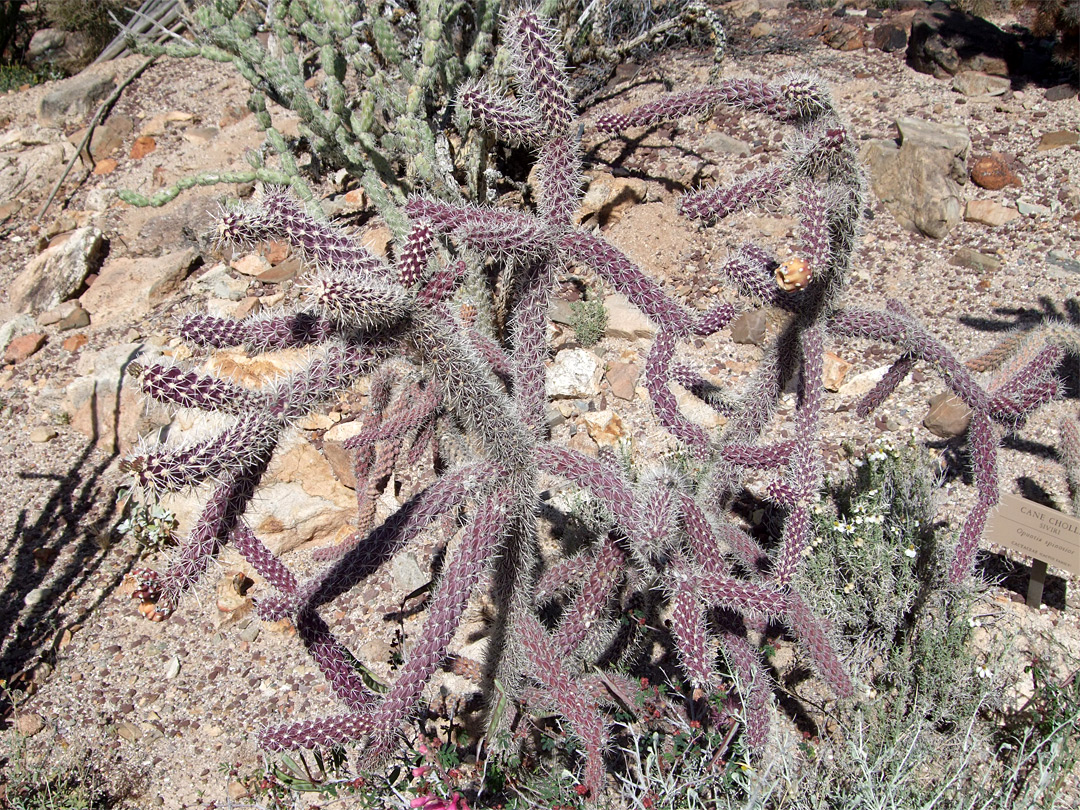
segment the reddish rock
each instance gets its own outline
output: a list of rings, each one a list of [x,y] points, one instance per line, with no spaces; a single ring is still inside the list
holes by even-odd
[[[61,346],[66,352],[74,353],[87,344],[88,340],[87,336],[80,332],[79,334],[73,335],[67,338],[62,342]]]
[[[4,364],[11,364],[18,363],[30,357],[42,347],[46,341],[46,335],[42,333],[30,333],[13,339],[6,348],[4,355]]]
[[[131,158],[138,160],[155,151],[156,147],[156,142],[154,138],[148,135],[144,135],[136,139],[130,153]]]
[[[826,32],[823,38],[826,45],[835,50],[844,51],[850,51],[864,48],[864,33],[861,27],[849,24],[843,24],[839,28]]]
[[[976,160],[970,172],[971,179],[976,185],[989,190],[999,190],[1007,186],[1021,187],[1022,183],[1019,177],[1011,171],[1005,159],[999,153],[992,153],[991,155],[982,157]]]
[[[117,168],[118,164],[116,160],[111,158],[107,158],[100,161],[94,166],[93,174],[98,176],[107,175],[114,171]]]

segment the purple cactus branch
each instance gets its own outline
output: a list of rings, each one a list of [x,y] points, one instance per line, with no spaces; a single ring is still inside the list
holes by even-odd
[[[917,363],[916,359],[909,355],[903,355],[892,364],[883,377],[860,401],[857,406],[857,414],[864,419],[883,403],[907,376]]]
[[[798,184],[798,198],[802,231],[801,237],[802,245],[802,257],[808,262],[811,274],[819,274],[828,268],[831,263],[832,246],[829,230],[829,206],[825,191],[819,186],[804,180]]]
[[[855,688],[835,652],[833,644],[829,641],[819,619],[815,616],[801,596],[791,591],[788,596],[785,620],[801,644],[808,653],[812,662],[824,679],[840,697],[852,697]]]
[[[515,349],[512,370],[512,375],[518,416],[522,423],[539,430],[545,421],[546,395],[546,369],[544,362],[548,356],[547,333],[547,318],[549,294],[554,282],[554,264],[546,259],[535,259],[526,267],[521,277],[521,290],[510,321],[511,332]]]
[[[685,195],[680,202],[680,213],[689,218],[704,220],[710,222],[724,218],[730,214],[772,199],[785,189],[790,181],[782,169],[767,169],[755,173],[727,187],[714,187]]]
[[[720,455],[728,462],[742,466],[763,469],[774,469],[786,465],[795,447],[795,442],[791,440],[786,440],[770,445],[750,445],[731,443],[720,447]]]
[[[672,602],[672,626],[678,647],[680,663],[693,685],[698,688],[710,691],[716,680],[713,662],[715,656],[709,646],[705,607],[693,592],[680,583],[676,586]]]
[[[409,396],[403,399],[407,405],[399,408],[376,425],[366,427],[359,433],[344,441],[343,446],[347,449],[355,449],[383,440],[400,437],[409,431],[415,430],[423,424],[440,405],[439,394],[430,387],[422,389],[417,387],[409,392]]]
[[[207,501],[203,510],[176,557],[159,579],[158,612],[167,616],[174,611],[182,595],[199,579],[243,512],[251,498],[263,471],[261,467],[244,469],[217,487]]]
[[[598,236],[580,231],[573,231],[562,236],[558,243],[572,262],[579,262],[590,267],[626,297],[654,322],[661,325],[675,337],[681,338],[691,333],[694,320],[687,310],[672,300],[632,262],[620,251]]]
[[[333,636],[325,623],[314,610],[307,609],[301,611],[296,617],[297,634],[338,698],[353,711],[366,711],[374,705],[375,695],[367,686],[357,671],[350,654]]]
[[[696,456],[703,458],[708,455],[709,437],[703,429],[683,416],[678,407],[677,400],[668,387],[671,376],[670,362],[676,347],[675,337],[669,331],[661,330],[656,336],[646,362],[644,373],[645,386],[649,393],[657,418],[673,435],[684,441]]]
[[[231,213],[228,223],[223,223],[219,236],[226,243],[244,245],[273,238],[285,239],[291,246],[300,250],[307,261],[316,265],[335,268],[340,271],[389,277],[389,269],[384,262],[357,244],[338,228],[316,219],[306,211],[291,193],[281,188],[268,188],[262,195]]]
[[[541,148],[538,159],[539,177],[539,213],[545,221],[563,225],[567,224],[578,207],[581,196],[581,186],[579,146],[575,135],[563,134],[546,141]]]
[[[128,373],[139,378],[144,392],[157,401],[182,407],[236,413],[256,405],[257,397],[247,390],[230,382],[184,370],[177,366],[153,364],[145,368],[133,363],[128,366]]]
[[[407,288],[411,287],[427,275],[427,270],[433,247],[433,231],[427,223],[420,222],[412,227],[402,248],[396,264],[400,283]]]
[[[582,644],[589,630],[598,619],[625,571],[625,555],[613,538],[609,536],[603,542],[593,558],[593,564],[582,579],[584,586],[580,594],[573,601],[563,616],[554,639],[554,646],[561,656],[568,657]]]
[[[719,87],[702,88],[670,95],[637,108],[630,113],[605,115],[597,120],[596,125],[599,130],[605,132],[621,131],[632,127],[647,126],[684,117],[701,115],[722,104],[765,113],[780,119],[787,119],[791,113],[788,102],[778,88],[761,81],[749,79],[736,79],[723,82]]]
[[[229,538],[233,545],[240,554],[269,585],[279,591],[287,593],[295,592],[299,584],[292,572],[257,537],[245,521],[240,519],[232,529]]]
[[[471,83],[464,86],[459,93],[459,104],[470,113],[480,126],[508,144],[539,148],[544,138],[543,134],[544,126],[537,114],[514,101],[498,97],[476,83]]]
[[[633,492],[628,484],[617,471],[610,466],[569,449],[552,445],[540,445],[534,451],[536,464],[541,469],[564,478],[596,495],[602,495],[605,506],[610,509],[620,527],[628,536],[639,532],[639,520]]]
[[[555,46],[556,33],[548,24],[534,13],[527,11],[519,14],[510,24],[507,38],[522,95],[529,109],[537,110],[545,129],[557,137],[566,133],[574,122],[576,114],[567,82],[564,57]]]
[[[603,781],[603,754],[607,739],[603,718],[582,686],[566,669],[550,636],[532,615],[523,615],[517,627],[531,673],[542,685],[568,723],[572,733],[581,740],[585,747],[586,763],[583,782],[592,796],[599,797]]]
[[[206,480],[227,478],[230,470],[249,468],[267,462],[277,441],[280,425],[266,418],[264,413],[257,411],[238,418],[235,423],[217,435],[207,440],[178,447],[157,449],[127,459],[122,466],[124,470],[134,473],[139,485],[155,493],[174,492],[203,484]]]

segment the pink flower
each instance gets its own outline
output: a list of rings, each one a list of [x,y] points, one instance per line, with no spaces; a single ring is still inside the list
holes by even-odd
[[[410,803],[410,808],[420,808],[423,810],[469,810],[466,800],[458,793],[455,791],[449,799],[443,799],[430,795],[414,798]]]

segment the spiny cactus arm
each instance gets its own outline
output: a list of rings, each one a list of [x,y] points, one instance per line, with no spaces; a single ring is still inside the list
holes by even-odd
[[[790,105],[777,87],[761,81],[750,79],[733,79],[724,81],[717,87],[701,88],[670,95],[641,106],[629,113],[606,115],[597,120],[596,127],[605,132],[616,132],[632,127],[645,126],[693,115],[701,115],[722,104],[765,113],[782,120],[787,119],[791,113]]]
[[[438,305],[451,295],[466,272],[466,263],[462,260],[458,260],[436,270],[428,282],[422,287],[417,296],[417,305],[430,307]]]
[[[180,327],[180,338],[191,345],[219,348],[245,345],[251,351],[257,353],[304,346],[325,342],[331,335],[333,326],[330,322],[314,313],[301,312],[292,314],[281,314],[259,315],[242,320],[222,318],[201,314],[185,316]]]
[[[1034,353],[1030,360],[1008,376],[1008,370],[1004,370],[1004,379],[990,389],[991,400],[990,404],[991,414],[995,420],[1010,425],[1018,425],[1033,411],[1057,395],[1059,388],[1058,381],[1052,376],[1065,354],[1060,346],[1051,344]]]
[[[680,213],[689,218],[711,222],[724,218],[730,214],[775,198],[790,182],[784,169],[774,168],[758,171],[728,186],[718,186],[701,190],[687,194],[680,200],[679,207]]]
[[[496,96],[475,82],[471,82],[462,87],[459,93],[458,102],[476,121],[480,127],[492,133],[500,140],[514,146],[525,146],[538,149],[544,141],[543,125],[538,114],[518,102]]]
[[[1080,425],[1074,417],[1066,417],[1062,422],[1059,429],[1060,439],[1058,450],[1060,460],[1065,470],[1071,498],[1072,515],[1080,517]]]
[[[590,629],[599,618],[624,573],[626,557],[610,534],[601,544],[594,557],[592,566],[585,574],[583,588],[564,613],[554,639],[554,647],[562,657],[570,657],[584,641]]]
[[[530,671],[554,702],[562,716],[567,720],[571,733],[583,742],[585,748],[586,763],[583,781],[591,796],[600,798],[604,775],[603,752],[608,738],[603,719],[590,697],[566,669],[553,641],[546,631],[532,615],[527,614],[519,617],[516,629]]]
[[[559,225],[567,225],[580,204],[582,193],[582,179],[579,171],[581,162],[579,145],[576,133],[570,134],[561,134],[546,141],[541,148],[537,163],[537,176],[539,188],[538,201],[538,210],[544,220]]]
[[[513,373],[513,365],[510,359],[494,340],[481,332],[470,326],[468,330],[469,339],[472,345],[496,375],[505,381],[509,380]]]
[[[537,605],[542,605],[553,598],[562,591],[572,587],[581,582],[587,581],[587,573],[595,568],[596,564],[597,551],[589,549],[578,553],[559,561],[546,570],[539,578],[535,587],[534,598]]]
[[[343,330],[354,329],[368,331],[396,324],[407,315],[411,301],[409,293],[400,285],[387,283],[372,277],[364,278],[347,269],[324,268],[316,273],[306,285],[314,305],[322,315]]]
[[[507,44],[522,95],[529,107],[537,110],[546,131],[557,137],[567,134],[576,119],[576,111],[573,104],[566,75],[565,60],[556,43],[557,33],[549,24],[530,10],[517,14],[506,29]]]
[[[257,465],[269,459],[277,442],[281,425],[261,411],[242,415],[231,425],[212,438],[178,447],[160,447],[133,455],[121,465],[123,471],[133,473],[139,486],[156,493],[175,492],[199,485],[209,480],[226,480],[233,471]]]
[[[821,622],[813,613],[801,596],[794,592],[790,592],[787,599],[787,608],[784,619],[800,643],[808,653],[816,669],[838,696],[848,698],[854,696],[854,687],[825,632]]]
[[[154,363],[144,368],[141,364],[131,363],[128,367],[128,375],[139,378],[144,393],[160,402],[186,408],[235,413],[257,405],[258,397],[249,390],[230,382],[184,370],[177,366]]]
[[[990,400],[990,415],[997,422],[1012,428],[1020,427],[1034,411],[1057,398],[1060,394],[1062,389],[1061,383],[1055,379],[1032,381],[1025,389],[1009,396],[995,394]]]
[[[531,450],[532,441],[527,429],[518,418],[512,402],[470,343],[464,326],[441,306],[415,312],[408,338],[430,370],[432,382],[441,393],[444,404],[478,437],[487,458],[513,472],[532,469]]]
[[[971,573],[979,540],[982,534],[989,511],[998,502],[999,496],[997,466],[998,438],[989,414],[985,411],[974,411],[968,428],[967,437],[969,441],[974,482],[977,490],[977,502],[962,526],[954,558],[950,567],[950,582],[957,583]]]
[[[160,577],[160,595],[157,601],[157,612],[167,616],[175,610],[180,598],[200,577],[246,508],[264,469],[264,465],[243,469],[217,487],[207,500],[202,512],[172,563]]]
[[[276,555],[271,552],[255,534],[244,520],[239,519],[230,532],[229,539],[233,546],[254,569],[270,586],[283,593],[292,593],[297,589],[298,583],[295,576]]]
[[[375,365],[377,359],[362,342],[355,342],[350,344],[331,345],[298,370],[270,388],[268,393],[271,399],[270,410],[277,418],[287,421],[305,416],[319,404],[345,390],[363,376],[369,373]]]
[[[727,462],[741,466],[759,469],[775,469],[787,465],[796,443],[792,440],[784,440],[773,444],[768,445],[726,444],[720,448],[720,456]]]
[[[380,441],[402,437],[405,433],[416,429],[429,418],[440,403],[438,394],[430,387],[410,391],[408,397],[403,397],[401,403],[381,423],[371,428],[366,428],[356,435],[348,439],[343,443],[346,449],[358,448]]]
[[[316,558],[335,560],[334,564],[301,585],[293,594],[263,599],[258,606],[260,617],[271,621],[295,614],[304,605],[319,606],[337,598],[373,572],[440,516],[458,508],[476,483],[497,476],[497,468],[482,462],[456,469],[446,474],[411,498],[370,534],[342,553],[340,547],[332,546]]]
[[[463,245],[469,249],[503,261],[518,258],[532,258],[542,255],[547,251],[550,240],[550,234],[543,224],[535,219],[524,215],[510,216],[503,215],[496,218],[492,217],[487,221],[471,221],[461,226],[455,233]]]
[[[856,411],[861,418],[865,418],[884,402],[906,377],[915,366],[917,361],[913,356],[904,354],[893,363],[879,382],[859,401]]]
[[[889,341],[901,347],[905,353],[932,364],[938,368],[948,386],[973,410],[987,412],[989,405],[989,399],[984,389],[973,379],[969,370],[937,339],[932,336],[914,321],[898,301],[890,301],[889,306],[897,312],[878,312],[854,308],[845,309],[833,315],[830,320],[829,329],[835,333],[847,336],[857,336]]]
[[[546,368],[544,363],[548,356],[547,321],[549,300],[555,277],[555,262],[546,257],[541,256],[527,263],[519,277],[518,294],[510,319],[510,329],[513,347],[511,358],[515,405],[519,420],[539,432],[545,423],[546,391]]]
[[[696,321],[692,328],[693,334],[704,337],[711,335],[717,332],[729,323],[736,313],[734,306],[726,303],[722,303],[709,310]]]
[[[572,450],[551,444],[537,446],[534,452],[534,459],[540,469],[566,479],[596,496],[611,511],[622,530],[629,536],[638,532],[639,518],[632,489],[620,473],[611,466]]]
[[[224,243],[244,245],[265,239],[268,235],[286,240],[291,246],[298,249],[307,261],[339,270],[374,274],[389,278],[391,274],[387,265],[330,223],[315,219],[289,191],[281,187],[271,186],[255,199],[226,211],[220,222],[219,235]]]
[[[258,736],[259,745],[266,751],[274,752],[302,748],[310,748],[336,746],[362,739],[370,733],[374,726],[373,716],[368,712],[353,712],[310,721],[303,721],[271,727],[263,730]]]
[[[802,251],[801,256],[808,264],[810,276],[807,281],[821,274],[830,266],[832,259],[832,245],[829,227],[829,206],[825,191],[817,184],[804,180],[799,182],[797,196],[800,214]]]
[[[672,376],[670,365],[676,342],[674,336],[663,328],[656,336],[646,362],[643,377],[652,402],[654,411],[662,425],[675,436],[686,443],[693,454],[702,459],[709,453],[709,439],[707,433],[698,425],[687,419],[680,411],[675,397],[667,386]]]
[[[691,585],[697,593],[711,605],[749,615],[770,618],[781,617],[785,608],[785,595],[783,591],[774,587],[770,584],[760,584],[741,581],[728,576],[693,575]]]
[[[334,637],[325,623],[313,609],[300,611],[296,618],[297,632],[306,649],[330,685],[335,695],[353,711],[371,710],[375,702],[375,695],[365,682],[351,655]]]
[[[689,551],[690,563],[711,576],[730,576],[730,571],[722,555],[723,550],[711,521],[692,496],[686,493],[679,493],[676,500],[680,514],[681,524],[686,534]]]
[[[762,576],[770,566],[770,560],[768,555],[761,547],[746,531],[732,524],[724,522],[717,525],[717,533],[720,540],[728,544],[742,563],[750,572],[752,576]]]
[[[502,542],[507,523],[509,506],[513,499],[507,489],[500,489],[493,492],[482,501],[464,533],[458,548],[439,581],[430,610],[418,640],[395,683],[374,713],[375,728],[373,735],[378,743],[384,737],[392,737],[413,707],[423,689],[446,655],[446,649],[453,637],[472,592]]]
[[[685,582],[679,581],[668,585],[673,591],[671,602],[671,619],[677,647],[679,662],[695,688],[711,691],[716,681],[714,663],[715,653],[710,649],[706,609],[695,593],[687,587]]]
[[[747,641],[745,626],[732,614],[727,611],[716,613],[716,623],[720,631],[718,638],[726,662],[739,687],[743,709],[748,747],[756,754],[762,753],[767,742],[769,726],[769,709],[771,702],[772,680],[762,665],[758,651]]]
[[[753,244],[745,244],[738,251],[727,258],[719,268],[720,273],[730,279],[741,292],[766,305],[781,306],[786,297],[775,282],[775,273],[778,263],[764,250]]]
[[[812,523],[808,509],[804,504],[796,502],[784,523],[780,548],[772,578],[778,587],[785,587],[791,583],[803,560],[803,553],[810,545],[813,535]],[[782,496],[776,500],[783,502]]]
[[[409,288],[428,276],[428,266],[433,249],[433,231],[427,223],[421,222],[413,226],[401,248],[397,262],[398,279],[403,286]]]
[[[674,338],[681,338],[691,333],[695,320],[688,311],[669,297],[629,259],[622,252],[599,237],[583,231],[573,231],[564,235],[559,241],[559,246],[565,253],[569,261],[583,264],[589,267],[623,294],[649,318]]]

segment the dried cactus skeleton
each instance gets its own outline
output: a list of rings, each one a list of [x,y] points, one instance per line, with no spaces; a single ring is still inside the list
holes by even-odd
[[[203,513],[170,568],[145,576],[137,595],[166,618],[223,543],[231,542],[272,588],[257,605],[264,619],[293,618],[302,641],[347,710],[341,714],[267,729],[260,740],[270,750],[365,740],[369,763],[391,754],[396,734],[442,661],[477,583],[488,580],[497,613],[483,684],[534,708],[558,711],[584,751],[583,782],[594,797],[601,794],[608,729],[598,701],[594,664],[615,661],[649,625],[619,627],[612,610],[670,611],[674,650],[691,686],[708,694],[736,680],[724,711],[745,723],[745,739],[757,751],[766,744],[772,684],[748,630],[783,621],[838,697],[855,691],[827,629],[794,585],[813,530],[810,509],[822,485],[821,428],[823,357],[828,340],[855,336],[895,343],[901,357],[859,408],[865,414],[882,402],[918,361],[935,368],[974,412],[969,433],[979,502],[964,524],[950,575],[957,581],[970,573],[978,539],[997,492],[995,461],[1000,435],[1056,394],[1057,346],[1038,350],[986,388],[897,304],[882,312],[840,306],[866,192],[854,146],[822,87],[801,74],[775,84],[749,79],[728,80],[597,121],[600,130],[615,131],[711,110],[720,105],[761,113],[794,130],[783,162],[726,186],[687,194],[680,207],[687,216],[710,222],[788,194],[803,218],[800,262],[785,268],[756,244],[745,245],[717,268],[740,292],[792,315],[739,399],[721,405],[729,417],[722,435],[713,437],[681,412],[669,386],[674,381],[714,404],[713,387],[675,359],[680,341],[722,330],[736,311],[726,303],[700,314],[678,303],[602,236],[573,227],[580,186],[578,124],[553,32],[532,12],[509,19],[504,31],[518,83],[512,98],[475,83],[463,88],[458,102],[489,133],[537,150],[539,194],[535,213],[411,197],[403,209],[411,224],[393,265],[376,258],[338,230],[312,217],[290,193],[276,188],[223,216],[221,237],[236,244],[277,237],[294,245],[313,268],[303,310],[236,321],[201,315],[187,317],[181,337],[202,347],[246,346],[252,352],[304,346],[311,354],[303,369],[257,392],[176,367],[152,365],[141,372],[144,391],[158,401],[223,413],[234,421],[217,436],[195,444],[145,449],[126,463],[142,486],[165,491],[215,481]],[[546,310],[558,273],[570,265],[587,267],[634,303],[658,328],[644,371],[656,418],[709,472],[697,485],[665,472],[635,477],[609,457],[591,458],[546,439],[545,417]],[[245,524],[244,511],[285,427],[366,375],[371,377],[368,407],[355,439],[360,528],[345,544],[320,552],[328,567],[303,582]],[[386,695],[375,695],[316,610],[349,590],[445,515],[468,515],[453,541],[417,643]],[[537,514],[542,481],[553,476],[587,491],[607,516],[594,541],[572,558],[540,565]],[[439,240],[461,252],[490,258],[509,272],[509,322],[500,341],[450,307],[465,265],[445,258]],[[439,440],[436,425],[450,426],[463,440],[433,481],[377,526],[372,524],[376,483],[406,451],[413,461]],[[785,516],[780,536],[763,548],[728,510],[750,471],[770,473],[769,498]],[[782,393],[795,374],[799,381],[791,441],[761,443]],[[539,617],[554,602],[558,620],[544,624]],[[401,374],[402,357],[413,361],[412,373]]]

